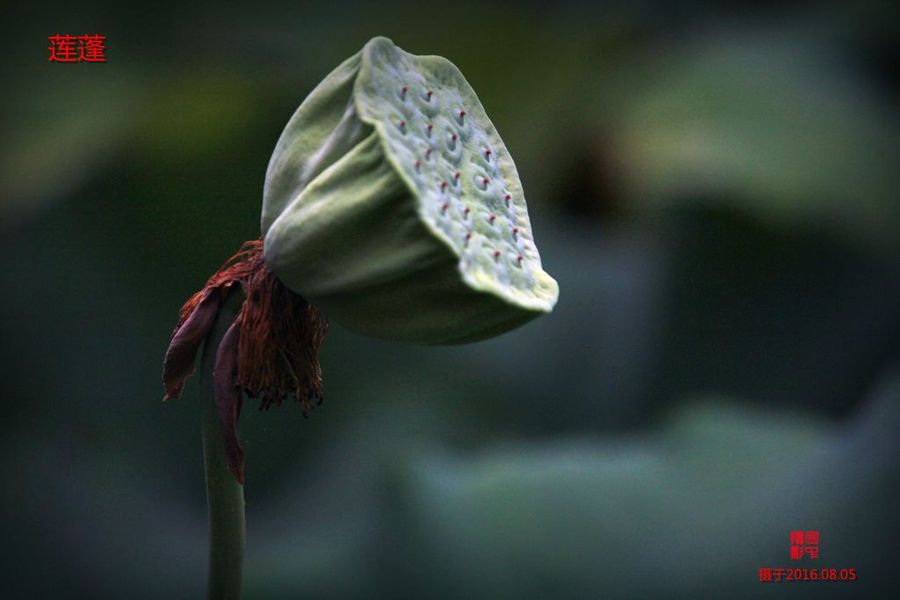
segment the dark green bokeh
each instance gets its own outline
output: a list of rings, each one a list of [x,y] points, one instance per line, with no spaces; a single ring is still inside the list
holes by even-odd
[[[275,141],[294,108],[320,79],[373,35],[386,35],[410,52],[444,54],[466,74],[517,161],[546,269],[559,281],[562,296],[555,312],[501,338],[470,346],[426,349],[360,338],[334,326],[322,356],[327,401],[306,421],[294,405],[259,414],[250,403],[240,424],[247,453],[248,597],[639,597],[888,595],[896,562],[900,369],[900,207],[898,196],[898,12],[888,4],[802,4],[777,9],[745,4],[703,13],[688,3],[438,5],[348,3],[231,8],[167,4],[127,9],[112,3],[4,8],[4,150],[0,165],[1,389],[8,409],[3,428],[3,587],[9,597],[201,597],[206,569],[206,519],[195,381],[180,401],[162,406],[161,361],[179,306],[245,240],[257,236],[263,177]],[[48,65],[48,34],[107,34],[107,65]],[[857,583],[760,584],[759,567],[856,567]],[[821,531],[821,559],[790,562],[788,532],[799,528]]]

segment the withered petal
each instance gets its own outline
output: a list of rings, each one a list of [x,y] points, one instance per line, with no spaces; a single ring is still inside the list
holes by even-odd
[[[178,398],[182,391],[185,381],[195,370],[194,365],[197,353],[202,343],[211,330],[220,306],[222,295],[217,289],[209,289],[197,307],[175,331],[172,336],[164,360],[163,379],[165,390],[164,400]]]
[[[216,407],[223,432],[225,451],[231,473],[240,484],[244,484],[244,452],[237,433],[237,424],[241,409],[243,392],[237,381],[238,359],[238,344],[240,337],[240,329],[236,320],[229,327],[222,339],[217,351],[214,369],[214,395]]]

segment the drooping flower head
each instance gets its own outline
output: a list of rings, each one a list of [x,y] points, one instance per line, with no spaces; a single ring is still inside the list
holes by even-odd
[[[455,344],[490,338],[552,310],[558,296],[557,284],[542,268],[516,166],[476,95],[457,68],[443,57],[410,55],[380,36],[329,74],[300,105],[282,133],[269,164],[263,198],[262,241],[250,242],[184,305],[166,357],[164,371],[167,398],[178,396],[226,295],[240,288],[247,299],[218,349],[215,372],[216,405],[223,425],[232,473],[243,482],[243,455],[236,429],[243,394],[261,399],[263,409],[292,395],[308,410],[320,395],[321,379],[317,355],[327,327],[319,311],[348,329],[381,338],[427,344]]]

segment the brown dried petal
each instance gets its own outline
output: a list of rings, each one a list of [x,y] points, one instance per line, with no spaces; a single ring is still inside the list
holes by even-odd
[[[214,393],[215,403],[223,433],[225,451],[231,473],[239,483],[244,484],[244,453],[237,432],[237,425],[242,403],[242,391],[237,381],[238,363],[238,345],[240,337],[240,330],[237,320],[231,324],[223,337],[217,350],[214,371]]]
[[[185,381],[195,370],[194,364],[198,350],[213,326],[221,301],[221,295],[218,289],[208,289],[198,305],[176,329],[173,334],[164,359],[163,379],[165,388],[164,400],[178,398],[182,391]]]

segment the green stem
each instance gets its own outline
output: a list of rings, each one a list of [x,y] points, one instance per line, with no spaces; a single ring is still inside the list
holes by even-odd
[[[207,492],[210,540],[209,555],[208,596],[209,600],[239,599],[242,594],[245,526],[243,486],[238,483],[229,470],[225,452],[224,439],[214,400],[214,381],[212,377],[217,349],[228,327],[235,317],[234,297],[223,303],[211,332],[204,345],[200,370],[201,404],[202,418],[201,425]]]

